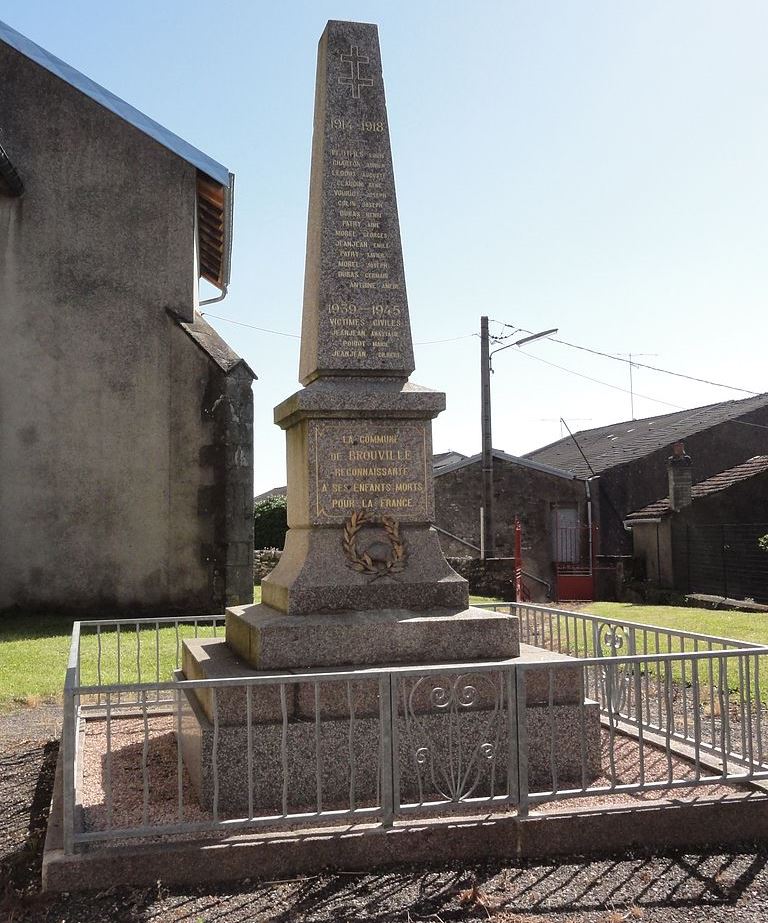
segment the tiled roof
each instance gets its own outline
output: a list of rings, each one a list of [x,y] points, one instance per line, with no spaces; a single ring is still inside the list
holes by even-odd
[[[729,488],[736,484],[756,475],[762,474],[768,471],[768,455],[755,456],[742,464],[726,470],[692,486],[691,491],[692,500],[696,500]],[[627,517],[627,521],[639,521],[651,518],[657,518],[667,514],[671,511],[669,498],[663,498],[637,511],[630,513]]]
[[[436,453],[433,456],[433,468],[437,469],[448,464],[463,460],[468,457],[462,453],[450,449],[448,452]]]
[[[729,401],[642,419],[613,424],[575,433],[575,439],[596,474],[645,456],[701,431],[743,416],[768,406],[768,392],[743,400]],[[582,477],[590,476],[590,470],[573,438],[568,437],[526,454],[523,458],[570,471]]]

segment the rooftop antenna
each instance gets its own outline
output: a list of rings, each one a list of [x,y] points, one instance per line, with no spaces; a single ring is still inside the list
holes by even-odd
[[[558,418],[539,418],[538,422],[559,422],[560,426],[560,434],[562,439],[565,435],[564,429],[566,420],[570,423],[587,422],[592,422],[594,418],[564,418],[560,417]]]
[[[646,357],[656,357],[660,354],[638,353],[628,353],[618,353],[617,356],[628,356],[630,392],[631,414],[631,420],[635,421],[633,381],[633,367],[640,367],[633,364],[633,358]]]
[[[560,419],[561,423],[565,428],[567,430],[570,437],[573,441],[587,466],[592,476],[595,477],[595,472],[592,466],[578,441],[568,426],[567,422],[561,417]]]

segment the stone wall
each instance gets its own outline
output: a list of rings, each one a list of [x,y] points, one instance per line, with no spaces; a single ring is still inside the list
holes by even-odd
[[[484,596],[497,597],[505,600],[514,601],[515,596],[514,585],[514,562],[510,560],[497,560],[485,562],[478,558],[464,557],[448,557],[447,559],[452,568],[469,582],[470,594]]]
[[[197,172],[195,167],[33,62],[0,43],[0,121],[3,145],[26,183],[22,198],[0,197],[0,536],[11,536],[0,557],[0,611],[54,611],[104,615],[161,612],[218,612],[250,585],[250,549],[239,563],[252,521],[251,495],[247,424],[239,449],[221,408],[233,395],[241,421],[252,412],[246,393],[251,387],[221,374],[215,362],[178,324],[194,320],[198,276],[195,258]],[[226,479],[224,508],[219,506],[221,478]],[[237,455],[237,473],[224,455]],[[232,565],[241,569],[233,583]]]
[[[279,561],[282,554],[282,550],[273,548],[255,550],[253,554],[253,581],[254,585],[260,585],[263,578],[272,571]]]
[[[552,519],[553,509],[559,504],[576,505],[582,524],[587,520],[585,481],[558,476],[527,465],[495,457],[494,462],[494,512],[496,556],[512,558],[514,554],[514,518],[519,517],[522,527],[522,553],[524,570],[538,578],[541,584],[529,579],[526,584],[537,599],[545,584],[554,587]],[[445,554],[458,557],[479,557],[480,533],[479,511],[482,503],[482,468],[479,460],[438,472],[435,477],[436,526],[474,545],[475,550],[440,532],[440,539]],[[505,567],[513,568],[511,560]]]

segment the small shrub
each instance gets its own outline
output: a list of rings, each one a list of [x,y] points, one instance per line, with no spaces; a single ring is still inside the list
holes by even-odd
[[[270,548],[283,549],[287,527],[287,498],[283,496],[272,496],[254,504],[254,545],[255,549]]]

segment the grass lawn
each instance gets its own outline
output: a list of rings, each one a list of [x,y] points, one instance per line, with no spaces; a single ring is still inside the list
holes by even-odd
[[[73,619],[65,616],[42,615],[0,618],[0,712],[19,706],[60,701],[71,635]],[[597,602],[583,605],[583,610],[606,618],[637,622],[764,644],[768,644],[768,613],[749,613],[688,608]],[[120,681],[154,680],[158,672],[163,680],[169,679],[176,665],[181,639],[194,636],[193,626],[184,626],[177,635],[174,628],[162,628],[156,645],[154,626],[138,634],[134,631],[121,631],[120,652]],[[117,638],[114,631],[102,632],[100,674],[98,656],[99,643],[94,633],[84,631],[82,639],[82,683],[118,682]],[[471,603],[502,602],[493,598],[472,596]],[[255,601],[261,601],[261,587],[255,587]],[[211,629],[203,629],[199,634],[210,637]]]
[[[45,615],[23,617],[6,615],[0,618],[0,710],[7,710],[17,704],[36,704],[42,701],[52,701],[60,697],[70,642],[72,623],[72,617]]]
[[[639,605],[609,602],[584,603],[583,611],[613,619],[638,622],[760,644],[768,644],[768,613],[754,612],[741,612],[730,610],[715,611],[707,609],[683,607]]]
[[[39,615],[35,616],[6,616],[0,619],[0,711],[7,711],[18,706],[60,701],[71,638],[73,618],[68,616]],[[135,632],[121,632],[120,682],[136,681],[140,675],[146,681],[153,681],[159,669],[160,677],[169,680],[176,663],[178,641],[195,635],[193,626],[184,626],[177,637],[174,628],[161,629],[159,649],[156,644],[154,626],[136,636]],[[84,631],[81,641],[83,665],[81,683],[118,682],[116,634],[112,631],[103,633],[101,642],[102,652],[99,677],[98,660],[98,640],[95,635]],[[472,597],[472,602],[497,602],[494,598]],[[261,586],[255,588],[255,602],[261,602]],[[206,637],[213,634],[208,630],[199,632]]]

